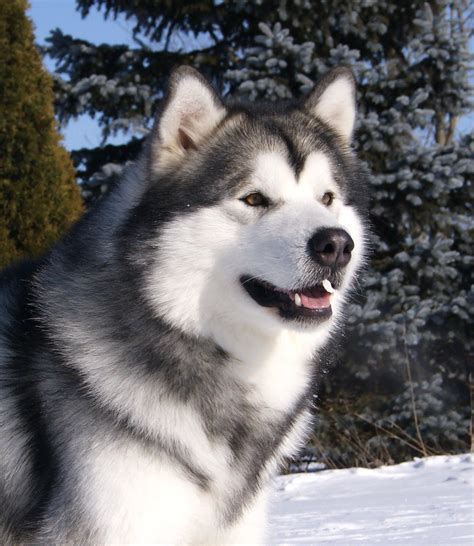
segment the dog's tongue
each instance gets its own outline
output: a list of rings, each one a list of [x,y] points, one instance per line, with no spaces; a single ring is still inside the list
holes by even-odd
[[[330,294],[326,292],[326,294],[316,297],[303,294],[300,295],[301,301],[302,306],[307,308],[314,309],[321,309],[330,307],[331,303],[330,302]]]

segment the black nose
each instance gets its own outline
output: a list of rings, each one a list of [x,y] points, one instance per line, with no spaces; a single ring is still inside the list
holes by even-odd
[[[326,228],[317,231],[311,238],[308,243],[310,255],[319,265],[334,268],[341,268],[347,265],[351,258],[351,253],[354,247],[354,243],[351,237],[345,230],[336,228]]]

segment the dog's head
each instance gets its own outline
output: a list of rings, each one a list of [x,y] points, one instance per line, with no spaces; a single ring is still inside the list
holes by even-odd
[[[156,314],[169,323],[189,333],[214,336],[222,324],[248,327],[269,333],[284,328],[311,330],[328,329],[343,307],[344,298],[364,257],[365,176],[350,146],[355,117],[355,94],[354,79],[349,69],[339,68],[328,73],[302,101],[290,104],[225,105],[201,75],[191,68],[180,68],[171,75],[168,93],[147,146],[148,188],[135,208],[128,226],[136,246],[131,255],[145,277],[146,295]]]

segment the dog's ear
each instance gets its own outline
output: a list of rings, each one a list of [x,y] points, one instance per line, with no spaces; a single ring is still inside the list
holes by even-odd
[[[356,112],[355,91],[355,79],[351,70],[346,67],[338,67],[325,74],[306,98],[304,102],[304,106],[312,115],[317,117],[329,125],[343,138],[346,143],[350,143],[355,121]]]
[[[192,150],[198,149],[201,141],[214,129],[224,116],[226,111],[221,101],[211,86],[199,72],[190,67],[183,66],[173,71],[169,80],[168,91],[155,124],[151,138],[152,166],[157,167],[162,166],[180,159]]]

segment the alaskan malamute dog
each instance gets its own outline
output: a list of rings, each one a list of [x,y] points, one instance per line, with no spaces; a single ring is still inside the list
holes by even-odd
[[[125,543],[204,544],[261,543],[263,539],[268,483],[284,459],[295,454],[311,429],[310,388],[317,355],[340,322],[349,290],[364,257],[365,178],[362,167],[349,147],[355,118],[354,78],[346,67],[330,71],[304,100],[289,104],[225,105],[199,73],[187,67],[174,71],[157,122],[138,162],[127,171],[121,182],[40,261],[8,268],[1,276],[0,310],[0,543],[94,544]]]

